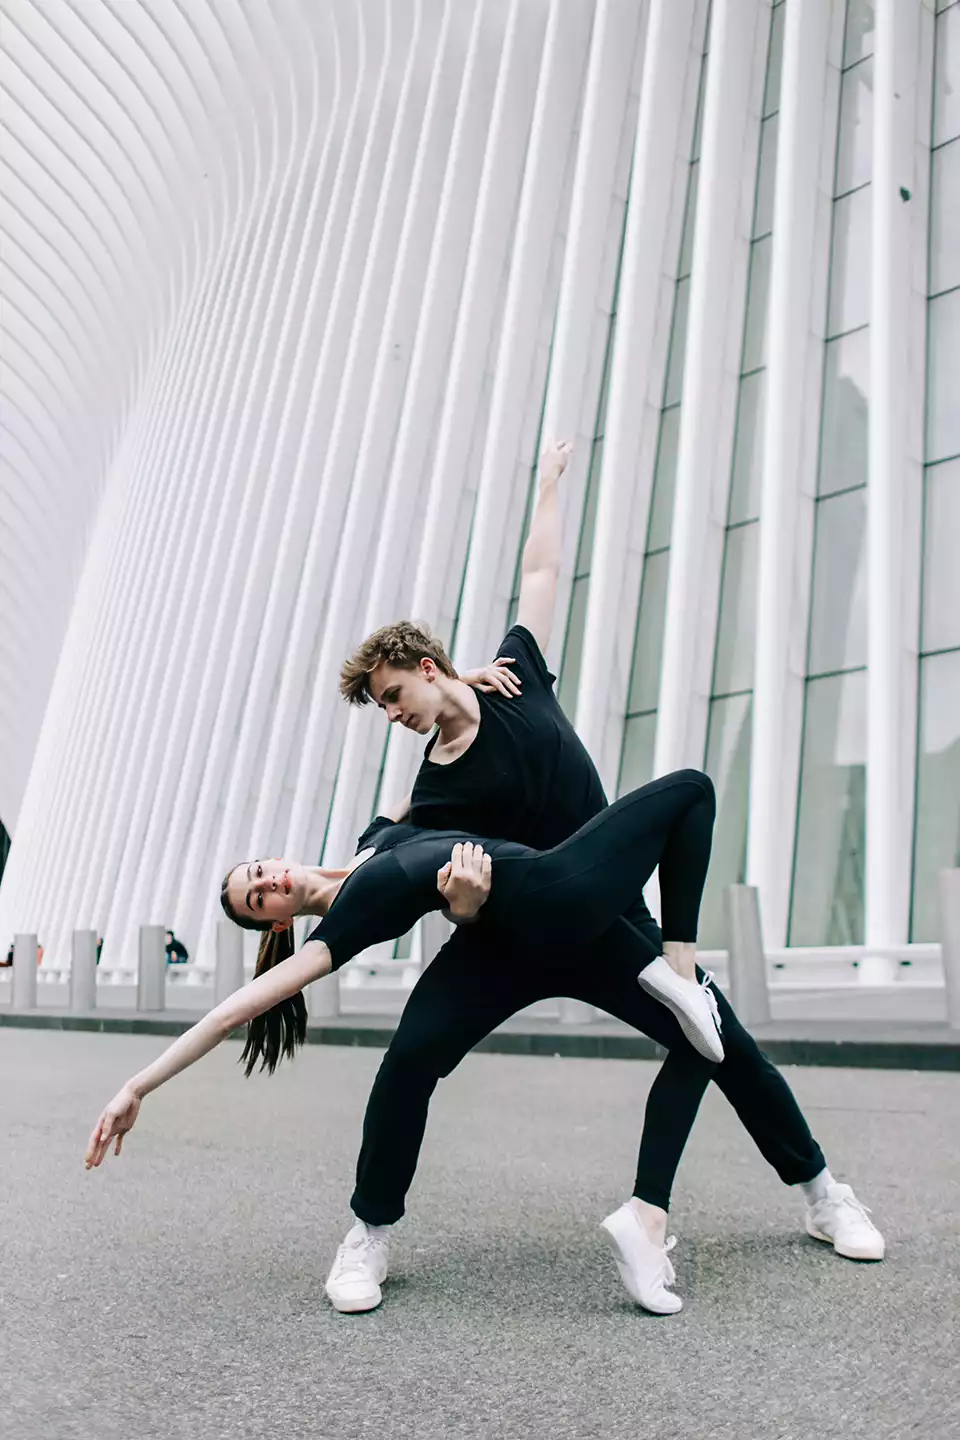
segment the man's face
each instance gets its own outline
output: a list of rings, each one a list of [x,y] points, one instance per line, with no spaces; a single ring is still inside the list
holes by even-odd
[[[422,659],[416,669],[407,669],[385,663],[380,664],[370,675],[369,686],[372,699],[383,710],[390,724],[398,722],[417,734],[427,734],[435,726],[442,702],[440,687],[437,683],[439,672],[431,659]]]

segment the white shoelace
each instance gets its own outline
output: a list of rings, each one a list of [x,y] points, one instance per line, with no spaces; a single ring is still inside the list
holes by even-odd
[[[853,1209],[866,1223],[869,1228],[876,1229],[871,1219],[872,1211],[867,1207],[857,1198],[855,1194],[851,1193],[843,1196],[838,1202],[834,1202],[840,1207],[847,1206]]]
[[[368,1261],[381,1242],[372,1237],[366,1237],[349,1244],[343,1244],[339,1247],[330,1278],[331,1280],[344,1278],[350,1275],[365,1274]]]
[[[717,1031],[721,1032],[721,1018],[716,998],[710,987],[713,980],[713,972],[707,972],[699,985],[707,1002],[710,1012],[716,1026]]]
[[[665,1241],[663,1249],[664,1254],[663,1257],[664,1264],[663,1268],[664,1278],[664,1282],[666,1286],[671,1286],[675,1283],[676,1277],[674,1268],[669,1258],[669,1254],[675,1247],[677,1243],[677,1236],[670,1236]]]

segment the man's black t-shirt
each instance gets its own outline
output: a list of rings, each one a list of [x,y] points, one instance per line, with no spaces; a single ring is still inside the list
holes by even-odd
[[[477,692],[481,715],[478,732],[470,747],[448,765],[437,765],[429,759],[437,737],[429,742],[413,788],[410,822],[429,829],[460,828],[482,835],[507,838],[543,850],[562,842],[607,804],[595,765],[558,703],[553,689],[554,679],[533,636],[524,626],[513,626],[496,651],[515,660],[512,668],[522,683],[522,693],[514,698]]]
[[[472,745],[447,766],[429,761],[436,737],[429,742],[412,791],[410,823],[430,829],[458,829],[510,840],[544,851],[562,842],[606,806],[607,801],[594,763],[556,699],[553,676],[533,635],[524,626],[513,626],[495,653],[515,659],[513,669],[522,682],[522,693],[514,698],[477,692],[481,723]],[[649,913],[641,901],[629,911],[634,924],[650,923]]]

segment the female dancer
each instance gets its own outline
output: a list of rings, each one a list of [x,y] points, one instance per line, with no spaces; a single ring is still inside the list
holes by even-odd
[[[568,948],[594,940],[614,925],[629,926],[621,917],[659,864],[664,933],[680,943],[693,944],[710,852],[716,802],[711,780],[700,772],[685,769],[622,797],[553,849],[542,853],[515,843],[385,822],[368,830],[369,843],[352,870],[309,869],[279,861],[257,861],[233,867],[222,884],[221,900],[226,913],[246,928],[264,930],[254,978],[172,1043],[156,1061],[126,1083],[106,1108],[88,1141],[86,1168],[100,1166],[114,1138],[119,1155],[124,1134],[135,1124],[143,1097],[206,1054],[243,1022],[250,1027],[242,1057],[248,1077],[257,1063],[271,1072],[306,1039],[306,1007],[301,989],[375,943],[403,935],[426,911],[443,908],[465,870],[476,869],[486,898],[480,923],[495,925],[516,942]],[[677,978],[668,1001],[692,1044],[718,1063],[723,1059],[716,1002],[708,985]],[[324,916],[299,951],[293,948],[292,921],[301,913]],[[633,942],[655,963],[656,951],[647,938],[630,926]],[[637,977],[644,985],[649,965]],[[450,912],[455,921],[473,918]]]

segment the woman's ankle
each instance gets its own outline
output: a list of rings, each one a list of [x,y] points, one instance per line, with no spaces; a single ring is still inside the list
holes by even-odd
[[[651,1242],[661,1247],[665,1244],[667,1222],[668,1216],[667,1211],[633,1195],[629,1203],[638,1215]]]
[[[664,941],[663,943],[663,955],[674,971],[683,978],[690,980],[696,980],[696,942]]]

